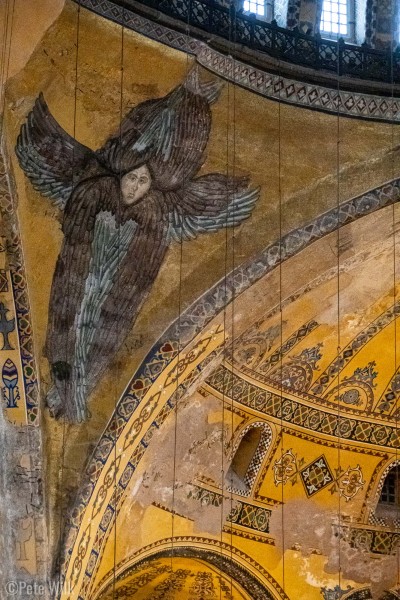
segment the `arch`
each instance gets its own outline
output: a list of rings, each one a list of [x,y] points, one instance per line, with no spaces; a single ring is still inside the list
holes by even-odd
[[[126,577],[130,572],[144,568],[155,560],[163,558],[188,558],[200,560],[212,566],[234,580],[253,600],[289,600],[288,596],[272,576],[259,564],[241,551],[234,550],[227,544],[222,544],[216,540],[199,539],[189,538],[170,538],[143,548],[142,550],[117,565],[115,573],[113,569],[105,576],[93,594],[93,600],[100,600],[113,582],[115,574],[117,582]]]
[[[273,277],[277,267],[312,244],[317,243],[340,227],[370,216],[381,209],[386,209],[400,200],[400,180],[396,179],[341,204],[340,212],[336,207],[318,216],[306,225],[290,232],[266,248],[253,260],[241,265],[205,293],[171,325],[150,352],[132,378],[95,450],[86,470],[86,474],[69,521],[69,528],[66,532],[62,561],[62,570],[68,586],[72,581],[73,586],[68,598],[74,600],[86,593],[91,583],[91,576],[97,569],[103,545],[115,515],[115,481],[118,488],[118,502],[123,501],[126,488],[149,444],[154,430],[162,424],[176,403],[206,370],[210,369],[212,360],[218,361],[223,347],[230,335],[224,328],[224,312],[234,296],[237,304],[245,300],[245,292],[269,276]]]
[[[228,484],[228,490],[242,496],[248,496],[250,495],[263,461],[272,441],[272,432],[271,428],[267,423],[261,422],[254,422],[247,425],[240,433],[236,440],[231,453],[231,464],[226,477]]]
[[[369,523],[384,526],[390,525],[389,521],[395,520],[396,524],[400,519],[400,505],[395,506],[392,508],[388,505],[386,511],[381,501],[382,493],[387,477],[393,469],[400,470],[400,459],[396,460],[391,460],[389,464],[386,465],[380,476],[379,481],[373,496],[373,501],[369,519]]]

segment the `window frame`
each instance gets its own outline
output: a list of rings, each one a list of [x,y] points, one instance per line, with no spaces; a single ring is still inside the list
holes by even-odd
[[[267,17],[267,1],[265,0],[243,0],[243,11],[247,14],[255,14],[257,18],[259,18],[265,20]],[[259,13],[257,9],[254,13],[250,8],[250,4],[256,4],[257,7],[262,5],[264,10],[263,13]],[[248,4],[249,8],[246,8],[246,4]]]
[[[321,12],[319,20],[318,30],[322,38],[333,40],[343,39],[347,42],[354,42],[355,36],[355,4],[354,0],[346,0],[347,10],[347,21],[346,25],[347,29],[347,33],[346,34],[330,32],[323,30],[322,28],[324,0],[322,0],[321,7]]]

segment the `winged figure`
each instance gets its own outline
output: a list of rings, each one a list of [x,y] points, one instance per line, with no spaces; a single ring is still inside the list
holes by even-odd
[[[71,422],[81,422],[88,417],[87,400],[107,365],[113,358],[131,329],[156,277],[171,242],[194,239],[198,235],[237,225],[250,216],[259,195],[259,189],[250,189],[248,177],[230,177],[217,173],[196,176],[202,166],[211,126],[211,105],[218,99],[221,85],[218,81],[201,82],[196,69],[192,70],[183,83],[164,97],[143,102],[132,109],[123,120],[118,131],[98,150],[94,151],[81,144],[62,129],[50,112],[41,94],[21,129],[16,146],[19,163],[35,189],[52,200],[62,211],[63,242],[58,258],[52,284],[45,352],[50,364],[53,382],[46,402],[55,418],[64,415]]]

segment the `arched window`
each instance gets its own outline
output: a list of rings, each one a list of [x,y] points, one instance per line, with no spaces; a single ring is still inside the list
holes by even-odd
[[[370,521],[382,525],[389,525],[394,522],[398,526],[400,514],[400,464],[394,464],[387,472],[381,485],[379,499],[374,512],[371,516]]]
[[[228,488],[233,492],[243,496],[249,495],[256,478],[262,462],[270,445],[272,437],[272,433],[270,427],[264,423],[253,423],[243,431],[234,451],[232,460],[226,477]]]
[[[399,486],[400,482],[399,475],[400,477],[400,467],[396,465],[390,470],[385,479],[383,485],[380,496],[379,503],[381,504],[400,507],[400,490]]]

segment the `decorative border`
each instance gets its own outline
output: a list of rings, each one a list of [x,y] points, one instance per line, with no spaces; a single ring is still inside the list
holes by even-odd
[[[205,43],[136,14],[132,10],[116,5],[110,0],[74,0],[79,5],[107,19],[168,46],[196,56],[197,62],[217,75],[266,98],[301,107],[341,116],[378,121],[400,123],[400,99],[371,94],[343,91],[319,85],[310,84],[277,75],[261,70],[218,52]]]
[[[253,573],[239,564],[230,557],[214,551],[190,547],[181,546],[158,552],[153,556],[142,560],[135,566],[139,569],[145,567],[150,561],[162,558],[172,558],[177,557],[199,559],[210,564],[223,573],[234,579],[250,596],[254,600],[276,600],[270,591],[257,579]],[[117,579],[121,579],[122,575]]]
[[[259,533],[269,534],[269,523],[272,512],[271,509],[234,499],[234,506],[226,519],[227,523],[241,526],[255,531]],[[224,501],[232,501],[232,498],[219,492],[195,485],[192,493],[190,494],[190,498],[198,501],[203,506],[211,505],[216,507],[220,507]],[[159,508],[164,508],[162,507],[158,505]]]
[[[16,208],[13,198],[15,194],[15,186],[12,179],[11,167],[6,158],[4,148],[0,148],[0,211],[6,225],[7,247],[7,256],[9,260],[9,264],[13,293],[22,368],[24,383],[27,419],[27,425],[39,426],[39,395],[36,362],[35,360],[30,308],[28,294],[22,247],[20,235]]]
[[[307,406],[289,396],[286,396],[284,390],[280,395],[264,389],[240,377],[239,373],[232,373],[231,367],[221,366],[205,381],[209,387],[225,397],[245,406],[274,418],[299,427],[326,435],[365,444],[371,444],[395,449],[400,446],[400,430],[395,427],[348,417],[324,411],[314,406]]]
[[[242,570],[244,574],[249,576],[249,580],[257,582],[257,586],[261,586],[260,593],[269,595],[253,596],[258,590],[250,592],[250,596],[256,600],[274,600],[272,593],[260,580],[260,576],[270,584],[281,600],[289,600],[284,590],[274,578],[259,563],[239,549],[217,539],[191,536],[187,535],[167,538],[152,543],[120,562],[117,566],[104,576],[93,593],[93,597],[97,598],[104,588],[108,580],[114,577],[114,573],[122,571],[120,575],[124,576],[131,571],[149,560],[158,559],[164,556],[180,556],[200,558],[208,562],[204,555],[208,553],[232,561],[232,565]],[[234,579],[248,591],[240,581],[236,579],[236,572]],[[220,566],[213,562],[216,567],[222,570]],[[178,554],[181,551],[189,554]]]

